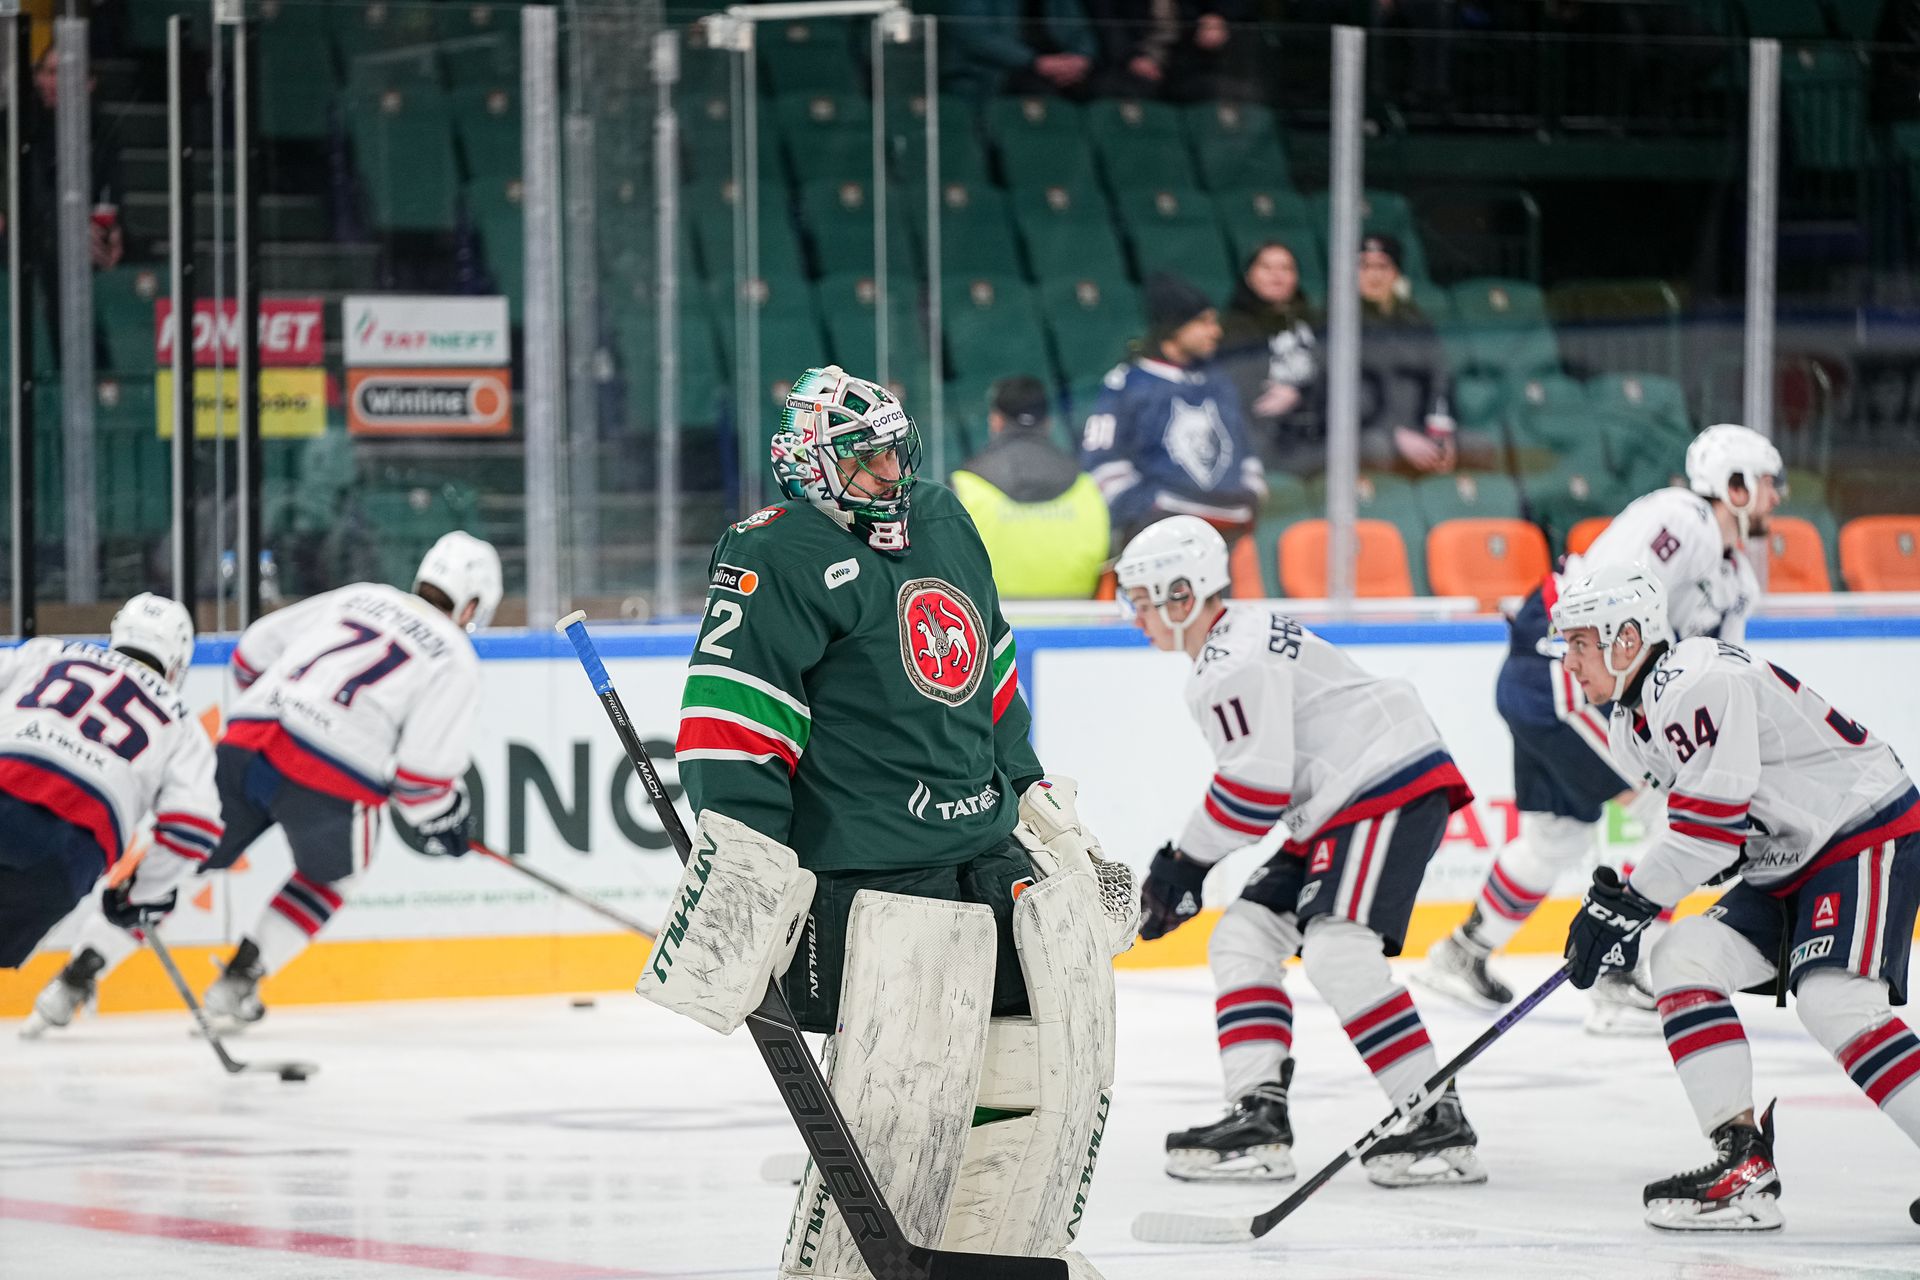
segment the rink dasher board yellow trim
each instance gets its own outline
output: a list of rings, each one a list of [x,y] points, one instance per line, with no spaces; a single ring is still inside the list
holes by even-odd
[[[399,940],[318,942],[284,971],[263,982],[262,993],[268,1004],[315,1004],[397,1000],[613,992],[630,991],[647,955],[647,941],[628,933]],[[104,1013],[177,1010],[180,1003],[151,954],[142,949],[102,984],[99,1008]],[[1139,943],[1116,962],[1122,970],[1203,966],[1218,910],[1208,910],[1172,935],[1152,943]],[[0,1018],[24,1017],[38,991],[67,960],[63,951],[37,953],[20,970],[0,970]],[[1518,953],[1549,954],[1560,952],[1577,899],[1547,900],[1521,930],[1508,950]],[[1417,956],[1464,919],[1471,905],[1466,903],[1425,903],[1415,906],[1404,955]],[[230,947],[184,946],[173,949],[178,962],[196,987],[209,983]],[[1714,901],[1716,894],[1697,894],[1681,904],[1678,915],[1698,914]]]

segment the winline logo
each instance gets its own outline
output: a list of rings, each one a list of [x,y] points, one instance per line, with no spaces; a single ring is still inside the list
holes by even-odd
[[[361,434],[504,433],[511,429],[511,393],[506,370],[353,370],[349,376],[349,413],[351,430]]]

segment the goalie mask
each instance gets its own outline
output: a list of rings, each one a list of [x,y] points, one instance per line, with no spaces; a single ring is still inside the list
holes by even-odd
[[[904,551],[908,545],[906,520],[921,450],[920,432],[895,395],[874,382],[850,376],[837,365],[808,369],[795,383],[770,446],[774,476],[785,497],[807,500],[880,551]]]

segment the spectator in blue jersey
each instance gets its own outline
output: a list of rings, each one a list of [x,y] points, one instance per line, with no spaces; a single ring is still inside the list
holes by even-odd
[[[1216,526],[1229,541],[1251,530],[1266,489],[1263,466],[1251,444],[1241,401],[1231,380],[1211,367],[1223,333],[1213,303],[1189,282],[1172,275],[1154,274],[1144,287],[1148,332],[1132,360],[1111,370],[1084,428],[1081,459],[1106,498],[1118,547],[1147,526],[1172,514],[1194,514]]]

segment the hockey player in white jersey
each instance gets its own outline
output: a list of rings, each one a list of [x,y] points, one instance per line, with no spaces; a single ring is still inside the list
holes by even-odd
[[[423,559],[411,592],[375,582],[345,586],[268,615],[247,629],[233,652],[231,669],[241,690],[214,756],[226,833],[199,871],[209,873],[230,867],[267,829],[279,824],[291,848],[295,870],[236,949],[204,997],[208,1012],[234,1026],[258,1021],[264,1014],[257,984],[298,956],[335,914],[371,857],[383,807],[390,808],[403,841],[423,853],[456,857],[467,852],[471,820],[464,782],[480,670],[468,631],[487,625],[503,594],[499,558],[492,545],[458,530],[442,537]],[[60,1026],[135,944],[124,931],[96,918],[84,926],[71,961],[40,995],[47,1022]]]
[[[1753,988],[1793,993],[1801,1021],[1875,1104],[1920,1145],[1920,1037],[1889,1006],[1905,1003],[1909,952],[1920,898],[1920,794],[1890,747],[1791,673],[1723,640],[1676,639],[1667,619],[1667,594],[1656,574],[1640,566],[1607,569],[1563,586],[1551,618],[1567,644],[1566,666],[1594,704],[1613,702],[1608,741],[1621,772],[1656,786],[1666,799],[1666,824],[1624,879],[1611,867],[1599,868],[1567,938],[1572,982],[1585,988],[1603,973],[1631,968],[1642,943],[1637,928],[1702,884],[1742,877],[1705,915],[1679,921],[1652,947],[1651,968],[1668,1049],[1702,1130],[1717,1148],[1709,1165],[1647,1185],[1643,1196],[1650,1225],[1673,1230],[1762,1230],[1780,1227],[1780,1179],[1773,1160],[1771,1106],[1755,1120],[1750,1049],[1730,995]]]
[[[17,967],[119,859],[137,830],[152,816],[152,847],[131,876],[103,892],[102,909],[125,928],[141,923],[171,906],[177,881],[206,857],[222,834],[211,744],[176,690],[194,652],[194,628],[185,607],[164,597],[144,593],[128,601],[111,621],[109,646],[39,637],[0,655],[0,967]]]
[[[1289,837],[1224,913],[1209,943],[1228,1115],[1218,1122],[1168,1136],[1167,1172],[1178,1180],[1287,1180],[1294,1176],[1288,1094],[1292,1073],[1292,1004],[1283,984],[1287,961],[1299,951],[1307,978],[1336,1011],[1358,1054],[1393,1103],[1413,1095],[1437,1069],[1435,1051],[1408,992],[1393,981],[1387,957],[1399,953],[1425,867],[1442,841],[1449,814],[1471,801],[1470,792],[1410,682],[1372,676],[1327,642],[1262,603],[1224,603],[1229,573],[1226,543],[1205,520],[1181,515],[1154,524],[1130,541],[1117,563],[1118,584],[1141,630],[1161,650],[1184,652],[1195,664],[1186,692],[1189,708],[1214,753],[1217,771],[1178,840],[1156,853],[1142,892],[1143,938],[1161,937],[1199,912],[1207,873],[1226,854],[1260,841],[1283,822]],[[1471,1130],[1452,1084],[1431,1108],[1362,1157],[1371,1180],[1388,1187],[1484,1181]]]
[[[1642,496],[1615,518],[1584,555],[1569,556],[1560,573],[1549,575],[1510,621],[1510,651],[1500,674],[1495,701],[1511,733],[1519,836],[1498,854],[1469,918],[1433,948],[1414,981],[1474,1007],[1493,1009],[1511,1002],[1512,990],[1488,971],[1487,957],[1510,940],[1549,893],[1559,876],[1595,850],[1598,824],[1608,800],[1631,797],[1635,783],[1621,775],[1607,756],[1605,710],[1588,702],[1562,664],[1549,637],[1549,613],[1562,582],[1605,568],[1645,562],[1668,590],[1673,628],[1679,637],[1712,636],[1740,644],[1760,589],[1745,553],[1748,538],[1766,536],[1770,516],[1780,503],[1781,456],[1767,439],[1745,427],[1723,423],[1696,436],[1685,458],[1690,490],[1673,487]],[[1620,972],[1597,984],[1586,1026],[1597,1034],[1654,1034],[1658,1025],[1644,975]]]

